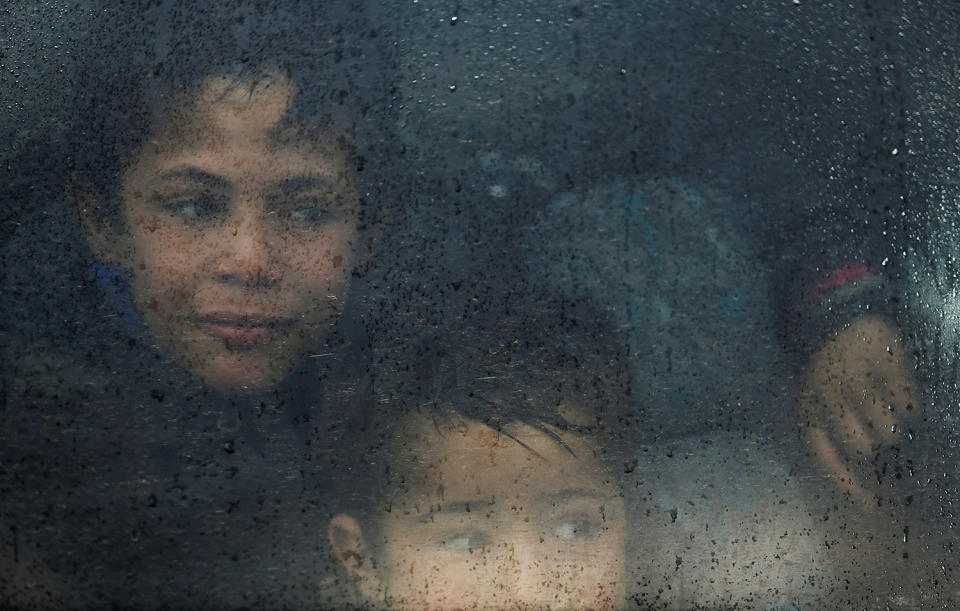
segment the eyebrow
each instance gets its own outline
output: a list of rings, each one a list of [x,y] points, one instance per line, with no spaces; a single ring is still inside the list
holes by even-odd
[[[473,500],[452,501],[433,506],[427,511],[417,517],[418,522],[429,522],[433,516],[443,513],[470,513],[474,507],[478,507],[487,506],[493,504],[489,499],[475,499]]]
[[[552,492],[540,494],[540,499],[556,504],[565,503],[583,498],[592,499],[599,499],[601,500],[610,498],[610,494],[604,494],[599,491],[593,489],[578,487],[572,487]]]
[[[153,188],[156,184],[169,180],[184,179],[199,183],[208,188],[225,191],[233,189],[232,181],[197,167],[188,165],[180,165],[165,171],[148,181],[146,188]],[[305,191],[316,188],[331,188],[338,189],[337,181],[329,177],[321,175],[304,175],[291,177],[277,181],[269,185],[265,191],[272,196],[285,195]]]
[[[180,165],[165,171],[148,181],[146,188],[152,187],[157,183],[173,179],[185,179],[203,184],[205,186],[222,190],[226,190],[230,189],[232,185],[227,179],[193,166],[187,165]]]
[[[321,175],[303,175],[280,180],[269,185],[267,191],[272,194],[282,194],[298,192],[320,187],[327,188],[332,187],[337,188],[337,181],[329,177]]]
[[[539,499],[554,504],[563,504],[582,499],[608,500],[611,496],[594,489],[578,487],[573,487],[551,492],[539,494]],[[433,516],[443,513],[469,513],[473,508],[491,505],[495,503],[488,499],[476,499],[472,500],[464,500],[452,501],[433,506],[428,511],[416,516],[419,522],[429,522]]]

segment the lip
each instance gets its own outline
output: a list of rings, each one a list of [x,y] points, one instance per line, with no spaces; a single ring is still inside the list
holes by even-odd
[[[213,312],[196,317],[196,323],[207,334],[223,341],[229,345],[239,347],[252,347],[271,343],[279,334],[282,330],[292,325],[293,319],[273,316],[259,313]]]

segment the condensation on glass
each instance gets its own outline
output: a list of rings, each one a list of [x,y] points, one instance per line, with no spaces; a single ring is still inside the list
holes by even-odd
[[[9,4],[0,11],[0,118],[3,260],[0,467],[0,607],[412,608],[647,608],[952,607],[959,597],[954,550],[960,457],[958,391],[960,140],[960,11],[954,3],[694,2],[286,2],[201,7],[178,2]]]

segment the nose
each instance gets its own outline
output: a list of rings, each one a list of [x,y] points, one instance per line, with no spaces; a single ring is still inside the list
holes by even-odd
[[[281,276],[275,244],[269,228],[255,206],[241,204],[216,238],[223,241],[218,247],[220,254],[217,260],[214,274],[219,282],[248,288],[260,288],[273,286],[279,282]]]

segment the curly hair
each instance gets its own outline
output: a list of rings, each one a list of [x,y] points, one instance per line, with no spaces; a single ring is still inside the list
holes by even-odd
[[[150,136],[155,120],[184,101],[184,95],[210,75],[226,76],[247,87],[280,72],[297,84],[298,94],[289,113],[322,130],[352,136],[340,138],[356,170],[363,170],[364,154],[353,149],[352,140],[363,140],[376,129],[378,94],[384,90],[374,37],[369,34],[361,4],[354,0],[340,0],[320,4],[281,1],[266,8],[240,2],[205,4],[200,8],[180,3],[136,9],[119,3],[107,3],[85,37],[83,56],[73,77],[70,160],[73,177],[91,190],[113,221],[119,218],[119,185],[124,166]]]

